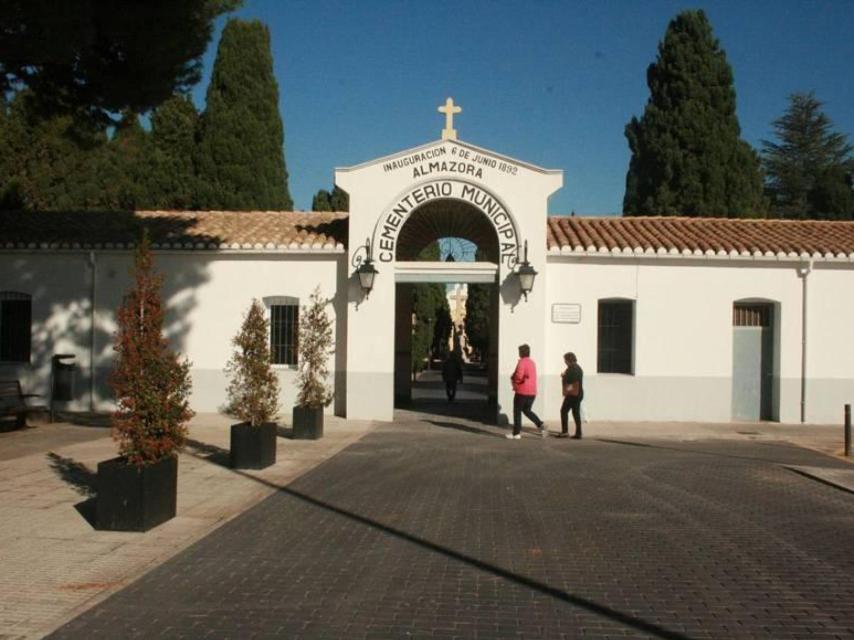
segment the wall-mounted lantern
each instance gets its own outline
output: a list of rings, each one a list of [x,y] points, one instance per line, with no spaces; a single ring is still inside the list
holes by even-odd
[[[356,269],[356,273],[359,279],[361,289],[367,298],[374,285],[374,279],[378,271],[373,264],[370,240],[368,237],[364,246],[366,253],[366,258],[360,261]]]
[[[524,246],[524,258],[517,271],[517,275],[519,280],[521,291],[527,302],[527,294],[532,291],[537,271],[532,267],[528,261],[528,244],[526,239]]]

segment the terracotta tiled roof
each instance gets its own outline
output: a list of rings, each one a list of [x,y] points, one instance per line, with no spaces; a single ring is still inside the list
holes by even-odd
[[[40,213],[0,212],[0,249],[113,249],[130,248],[137,242],[143,227],[148,228],[155,248],[179,250],[309,251],[342,252],[347,244],[347,213],[249,211],[140,211],[136,212],[50,212]],[[547,244],[550,255],[591,255],[702,256],[724,258],[815,258],[854,261],[854,222],[661,217],[584,217],[550,216],[547,220]]]
[[[148,228],[154,249],[317,251],[343,251],[347,240],[347,213],[250,211],[246,212],[220,211],[138,211],[134,212],[42,212],[36,213],[0,212],[0,249],[91,249],[130,248],[138,241],[142,228]]]
[[[854,261],[854,222],[849,221],[738,219],[669,217],[585,217],[549,216],[547,224],[547,242],[550,255],[604,254],[611,255],[682,255],[718,257],[815,258]]]

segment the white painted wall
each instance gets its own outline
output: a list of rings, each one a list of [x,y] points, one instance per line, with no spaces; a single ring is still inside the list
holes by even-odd
[[[842,423],[845,403],[854,404],[854,267],[816,262],[808,277],[807,358],[807,391],[806,395],[807,421],[825,423]]]
[[[777,416],[784,422],[800,421],[801,316],[802,284],[796,262],[728,261],[578,257],[550,257],[547,272],[548,303],[579,303],[582,307],[580,324],[558,324],[545,317],[549,357],[546,369],[546,416],[557,420],[561,400],[559,376],[564,367],[561,354],[574,350],[585,373],[585,415],[591,420],[668,420],[731,421],[732,406],[732,306],[736,300],[760,300],[778,303],[779,358],[778,363],[780,396]],[[807,422],[838,422],[844,403],[854,400],[854,323],[846,322],[854,313],[854,300],[842,293],[854,290],[854,268],[818,264],[810,276],[809,307]],[[635,375],[597,374],[597,300],[613,297],[635,300]]]
[[[558,420],[563,352],[575,351],[585,372],[585,414],[592,420],[670,420],[731,421],[732,382],[732,304],[738,300],[767,300],[779,304],[779,417],[782,422],[799,422],[803,283],[796,262],[586,257],[549,257],[544,268],[531,253],[531,260],[541,271],[529,300],[501,301],[499,403],[509,417],[512,398],[507,378],[516,362],[516,345],[528,341],[542,376],[536,411],[549,420]],[[343,254],[253,254],[193,252],[157,252],[157,267],[166,275],[164,294],[168,307],[166,330],[175,348],[192,360],[193,406],[197,411],[215,411],[224,403],[226,380],[222,370],[230,354],[230,338],[235,334],[252,297],[295,296],[304,302],[317,284],[332,301],[328,311],[336,321],[336,342],[349,345],[350,356],[340,348],[330,360],[336,392],[335,412],[352,416],[389,418],[393,399],[392,358],[394,309],[391,267],[380,265],[379,287],[356,307],[361,294]],[[73,409],[89,409],[91,305],[91,269],[87,252],[0,252],[0,289],[30,293],[33,305],[33,355],[31,365],[0,363],[0,378],[20,378],[28,392],[47,394],[52,353],[76,353],[79,372]],[[854,269],[851,265],[817,262],[808,277],[808,324],[806,420],[811,423],[839,423],[844,403],[854,401]],[[105,382],[111,362],[114,312],[129,284],[130,255],[123,252],[96,252],[95,408],[110,408],[110,394]],[[596,374],[597,301],[611,296],[636,300],[635,375]],[[580,303],[580,324],[551,323],[552,303]],[[288,413],[295,397],[294,370],[281,367],[282,407]],[[347,313],[356,320],[359,330],[347,326]],[[348,384],[357,391],[348,396]]]
[[[197,252],[155,252],[156,269],[165,275],[163,297],[167,307],[165,331],[174,348],[190,360],[193,383],[192,406],[196,411],[217,411],[224,404],[227,381],[223,369],[231,353],[231,338],[236,334],[252,299],[270,296],[294,296],[304,305],[317,285],[330,303],[327,309],[336,326],[336,341],[344,342],[346,324],[337,321],[343,302],[340,296],[343,254],[276,253],[256,254]],[[33,296],[33,349],[31,365],[0,364],[0,376],[22,378],[28,391],[48,394],[50,355],[59,352],[76,353],[79,372],[75,389],[77,400],[66,408],[80,410],[89,409],[91,302],[91,270],[86,253],[36,251],[29,253],[0,253],[0,290],[20,290]],[[130,284],[131,255],[126,252],[95,252],[96,272],[95,409],[111,408],[111,395],[105,381],[112,362],[112,338],[116,329],[115,312]],[[281,411],[288,416],[295,398],[295,367],[276,366],[281,385]],[[329,361],[333,384],[341,397],[328,411],[334,408],[343,414],[345,352],[336,352]]]

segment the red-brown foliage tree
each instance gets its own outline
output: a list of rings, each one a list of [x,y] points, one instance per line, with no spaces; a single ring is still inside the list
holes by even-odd
[[[164,313],[160,293],[163,277],[154,271],[149,239],[146,232],[136,252],[133,272],[134,284],[117,313],[118,328],[114,342],[116,357],[110,381],[116,397],[117,409],[112,415],[113,437],[119,444],[119,453],[128,463],[140,466],[153,463],[175,453],[183,446],[186,435],[186,422],[193,416],[188,399],[191,388],[189,373],[190,362],[179,360],[162,333]]]

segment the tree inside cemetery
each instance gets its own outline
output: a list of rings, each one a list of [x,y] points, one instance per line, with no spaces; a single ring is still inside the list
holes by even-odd
[[[437,283],[425,283],[413,286],[413,322],[411,352],[413,373],[421,371],[433,356],[439,356],[450,335],[451,323],[450,311],[447,300],[445,285]],[[418,260],[436,261],[440,259],[439,242],[432,242],[418,254]]]
[[[175,94],[155,109],[151,118],[151,143],[149,148],[150,158],[146,208],[157,209],[191,209],[197,207],[196,180],[193,162],[195,154],[195,137],[198,126],[199,115],[191,100],[185,96]]]
[[[854,219],[854,191],[851,186],[854,173],[854,149],[845,135],[834,130],[832,121],[823,111],[823,103],[812,93],[795,93],[790,96],[787,111],[772,123],[776,141],[763,140],[763,159],[773,215],[788,218],[829,218]]]
[[[114,166],[109,161],[106,150],[108,139],[103,126],[70,113],[45,116],[38,109],[35,96],[27,89],[14,95],[2,120],[1,138],[3,151],[0,155],[0,209],[36,209],[45,210],[119,207],[111,198],[115,195]]]
[[[474,349],[476,358],[483,361],[488,354],[491,312],[491,297],[493,293],[494,285],[473,283],[468,285],[468,293],[466,303],[465,330],[469,345]]]
[[[335,185],[331,193],[324,189],[319,190],[313,197],[311,211],[327,211],[344,212],[349,211],[349,197],[347,193]]]
[[[289,192],[283,145],[283,126],[279,111],[278,88],[273,72],[269,30],[262,22],[231,19],[223,30],[207,94],[206,109],[201,118],[196,164],[201,185],[200,192],[201,207],[212,209],[245,210],[289,210],[294,207]]]
[[[659,43],[657,60],[647,69],[647,83],[651,94],[641,118],[632,117],[625,130],[631,152],[623,208],[624,215],[672,215],[734,217],[762,216],[765,206],[759,158],[749,144],[740,138],[732,70],[703,10],[691,10],[680,13],[670,22],[663,40]]]

